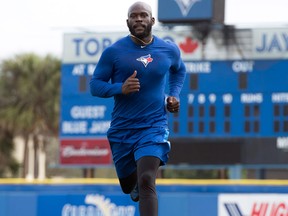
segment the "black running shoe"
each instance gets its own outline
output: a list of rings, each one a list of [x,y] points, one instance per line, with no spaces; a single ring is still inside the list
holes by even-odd
[[[135,202],[138,202],[139,200],[139,193],[138,184],[136,184],[136,185],[132,191],[131,191],[130,195],[131,199]]]

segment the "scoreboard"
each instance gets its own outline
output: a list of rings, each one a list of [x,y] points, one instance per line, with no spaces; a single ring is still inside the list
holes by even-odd
[[[210,61],[186,62],[187,74],[186,80],[181,95],[181,110],[179,114],[174,114],[171,118],[170,122],[171,136],[176,137],[225,137],[229,138],[242,137],[276,137],[287,136],[288,130],[288,60],[255,60],[235,61],[231,60],[229,61]]]
[[[175,164],[187,163],[196,164],[233,164],[237,163],[256,164],[262,163],[281,164],[288,162],[287,151],[288,141],[287,137],[288,131],[288,60],[230,60],[228,61],[185,61],[187,76],[180,97],[180,112],[176,114],[169,114],[170,139],[174,150],[171,152],[170,163]],[[89,81],[96,65],[92,63],[84,64],[64,64],[62,70],[62,102],[60,139],[62,140],[62,148],[66,147],[65,143],[74,143],[73,139],[83,140],[92,139],[106,139],[106,133],[109,127],[111,114],[113,107],[113,98],[99,98],[90,96]],[[107,158],[106,162],[111,163],[111,158]],[[83,144],[79,144],[77,148],[83,148]],[[105,149],[106,153],[109,148],[106,143]]]
[[[187,76],[180,99],[181,109],[179,113],[170,115],[170,127],[172,150],[169,162],[173,164],[213,165],[233,164],[252,165],[259,168],[268,164],[282,166],[288,163],[287,151],[288,145],[288,60],[230,60],[228,61],[196,61],[186,62]]]
[[[201,44],[187,32],[181,34],[173,31],[158,32],[161,38],[174,41],[179,47],[187,70],[187,76],[180,97],[180,112],[175,114],[169,113],[169,121],[170,139],[172,146],[169,162],[171,164],[192,164],[196,165],[209,164],[288,164],[288,61],[286,57],[268,58],[279,49],[271,42],[271,53],[256,53],[260,49],[252,48],[254,55],[246,59],[242,59],[233,52],[227,61],[228,54],[223,51],[227,49],[215,50],[215,46],[210,46],[207,60],[203,60],[201,52]],[[93,97],[90,93],[89,82],[102,52],[106,47],[126,34],[120,33],[80,34],[67,34],[64,38],[64,49],[61,76],[61,105],[59,134],[60,140],[60,164],[89,166],[97,164],[112,164],[112,160],[106,134],[110,124],[114,100],[110,98],[103,98]],[[275,33],[261,33],[256,30],[255,39],[268,38],[273,39],[273,35],[281,35],[282,30]]]
[[[171,137],[225,137],[229,138],[246,137],[278,137],[287,136],[288,130],[288,60],[257,60],[231,61],[195,61],[185,62],[187,70],[187,76],[180,97],[181,108],[179,113],[175,114],[169,114],[170,134]],[[91,75],[89,68],[90,66],[94,71],[96,64],[87,64],[67,65],[62,69],[63,73],[62,84],[62,124],[61,137],[69,136],[83,136],[87,137],[94,136],[105,136],[110,123],[110,116],[113,106],[113,98],[105,99],[98,98],[90,96],[89,83]],[[83,68],[83,73],[76,75],[79,71],[80,66]]]

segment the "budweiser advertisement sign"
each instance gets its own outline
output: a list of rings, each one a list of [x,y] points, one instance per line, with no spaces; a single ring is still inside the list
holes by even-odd
[[[109,143],[107,139],[66,139],[60,141],[60,164],[65,165],[93,165],[91,164],[100,165],[111,165],[112,161],[111,153]]]

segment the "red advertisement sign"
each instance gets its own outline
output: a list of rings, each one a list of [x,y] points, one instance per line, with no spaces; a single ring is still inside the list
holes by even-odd
[[[266,193],[256,194],[248,193],[250,194],[220,194],[218,197],[218,216],[259,216],[288,216],[288,204],[287,200],[288,196],[287,194],[282,194],[276,193],[270,194]]]
[[[108,140],[104,139],[66,139],[60,141],[60,164],[65,165],[89,165],[93,164],[98,165],[108,165],[112,163],[111,151]]]

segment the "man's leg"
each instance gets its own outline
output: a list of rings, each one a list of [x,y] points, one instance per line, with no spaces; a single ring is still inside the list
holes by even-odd
[[[137,182],[137,171],[134,171],[132,174],[125,178],[123,178],[119,179],[120,184],[122,191],[126,194],[132,193],[131,192],[134,188]]]
[[[137,163],[138,186],[139,188],[139,205],[140,215],[143,216],[158,216],[158,200],[155,182],[156,180],[157,173],[160,163],[160,159],[156,157],[150,156],[146,156],[141,158],[140,158]]]

